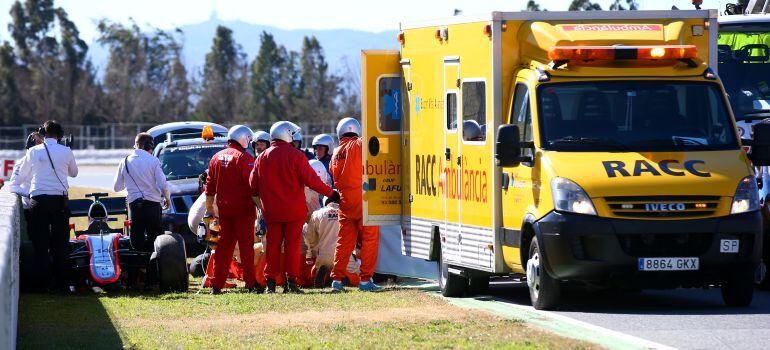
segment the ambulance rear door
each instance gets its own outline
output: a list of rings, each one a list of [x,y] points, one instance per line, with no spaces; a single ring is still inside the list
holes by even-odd
[[[363,215],[364,225],[401,225],[402,205],[402,172],[401,159],[403,111],[403,96],[405,96],[405,88],[401,73],[400,56],[399,51],[364,50],[361,57],[362,77],[362,115],[363,141]]]

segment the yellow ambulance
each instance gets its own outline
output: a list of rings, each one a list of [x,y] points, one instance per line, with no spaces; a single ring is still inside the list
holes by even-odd
[[[368,225],[401,225],[403,254],[438,262],[439,284],[443,295],[454,296],[484,292],[491,277],[517,275],[527,282],[534,308],[547,309],[557,306],[564,283],[575,282],[632,289],[720,286],[727,306],[749,305],[753,295],[754,270],[760,259],[762,234],[756,183],[751,160],[742,148],[733,117],[716,72],[717,12],[711,11],[517,12],[403,24],[398,35],[401,51],[363,51],[362,56],[362,97],[364,137],[364,216]],[[753,162],[758,165],[770,164],[770,129],[761,126],[755,130]]]

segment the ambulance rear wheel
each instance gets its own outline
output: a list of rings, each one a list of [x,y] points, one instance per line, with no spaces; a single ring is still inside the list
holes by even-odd
[[[738,271],[727,276],[726,277],[721,286],[721,290],[724,303],[730,307],[745,307],[750,305],[753,298],[754,288],[754,269],[746,271]]]
[[[179,234],[167,232],[166,234],[160,235],[155,239],[153,258],[157,271],[159,285],[162,292],[185,292],[188,290],[189,282],[188,268],[186,262],[186,252],[183,238]]]
[[[558,303],[560,298],[561,290],[560,282],[549,275],[542,264],[542,254],[537,238],[533,238],[529,250],[529,256],[526,266],[526,274],[532,306],[536,309],[541,310],[546,310],[554,308]]]
[[[442,295],[446,297],[460,297],[464,295],[468,287],[468,279],[462,276],[454,274],[449,272],[449,265],[444,260],[443,253],[439,249],[439,258],[438,269],[439,285]]]
[[[481,294],[488,292],[489,288],[490,276],[483,276],[481,277],[475,277],[469,278],[469,285],[468,294],[472,295],[476,295]]]

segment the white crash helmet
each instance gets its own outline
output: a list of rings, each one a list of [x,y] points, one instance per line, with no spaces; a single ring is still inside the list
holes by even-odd
[[[273,124],[270,129],[270,136],[271,140],[281,140],[289,143],[293,141],[294,134],[300,132],[300,127],[295,124],[291,122],[285,121],[280,121]]]
[[[261,130],[257,130],[259,131],[254,132],[253,139],[253,141],[263,141],[269,143],[270,141],[270,135],[266,132]]]
[[[251,129],[244,125],[235,125],[229,129],[227,137],[228,137],[228,140],[232,140],[240,144],[243,148],[247,148],[251,142],[253,133],[252,133]]]
[[[334,147],[334,140],[332,136],[327,134],[320,134],[316,136],[315,136],[312,142],[312,147],[319,146],[326,146],[330,152]]]
[[[308,160],[310,165],[319,177],[325,184],[330,185],[329,175],[323,163],[317,160],[313,159],[314,160]]]
[[[465,120],[462,126],[463,130],[462,131],[463,139],[466,141],[474,141],[478,139],[481,135],[481,129],[478,123],[474,120]]]
[[[344,134],[350,133],[354,133],[358,136],[361,136],[361,125],[359,121],[353,118],[347,117],[339,121],[336,128],[336,131],[339,138],[342,138]]]

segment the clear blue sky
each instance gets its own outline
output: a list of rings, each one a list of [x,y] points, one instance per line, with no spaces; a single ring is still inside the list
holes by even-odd
[[[205,0],[55,0],[56,6],[62,6],[78,26],[85,40],[91,42],[96,33],[95,24],[101,18],[124,22],[131,18],[141,25],[150,25],[164,29],[207,20],[215,8],[219,20],[237,20],[289,29],[305,28],[314,29],[348,28],[374,32],[397,29],[400,21],[427,19],[450,16],[455,9],[462,9],[464,14],[479,14],[495,10],[506,11],[517,11],[523,8],[528,0],[394,0],[377,2],[365,0]],[[682,9],[692,9],[691,0],[637,0],[643,10],[670,9],[673,4]],[[0,40],[9,40],[7,27],[10,20],[9,10],[14,0],[0,0]],[[571,0],[539,0],[540,5],[550,10],[566,10]],[[721,11],[729,0],[704,0],[704,8],[716,8]],[[597,0],[606,9],[612,0]]]

